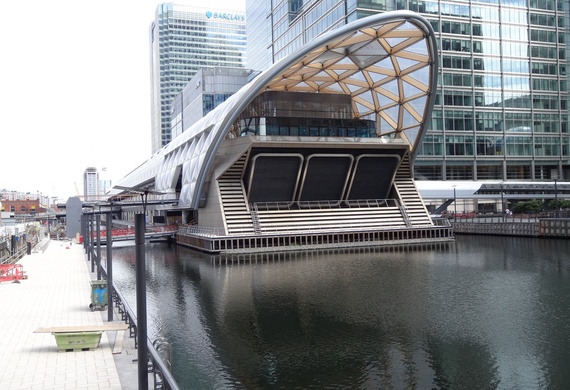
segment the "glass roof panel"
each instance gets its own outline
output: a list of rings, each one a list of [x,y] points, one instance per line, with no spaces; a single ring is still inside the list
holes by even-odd
[[[427,47],[426,42],[425,40],[421,40],[409,46],[404,50],[415,54],[419,54],[427,56],[428,55],[428,51]]]
[[[399,108],[401,106],[397,105],[394,105],[396,106],[389,107],[384,110],[383,111],[386,116],[394,121],[394,122],[398,122]]]
[[[425,67],[417,70],[410,74],[411,77],[427,86],[430,79],[430,69],[429,67]]]
[[[360,117],[364,115],[370,114],[371,113],[375,111],[367,107],[362,104],[360,104],[357,100],[353,100],[353,102],[355,106],[358,113],[357,117]]]
[[[354,95],[354,92],[358,91],[363,88],[359,85],[354,85],[350,83],[344,83],[345,85],[351,93],[352,94]]]
[[[427,95],[422,95],[415,99],[411,100],[408,104],[410,104],[416,112],[422,115],[424,114],[426,103],[427,105]]]
[[[354,64],[352,60],[348,57],[343,57],[337,61],[333,67],[333,68],[338,66],[341,65],[353,66]]]
[[[367,105],[369,110],[373,111],[375,110],[374,106],[375,107],[373,98],[372,93],[369,89],[363,93],[359,94],[355,99],[358,99],[360,103],[362,99],[364,101],[367,103],[362,102],[362,104],[363,104]]]
[[[400,71],[405,71],[405,70],[414,66],[418,65],[419,62],[418,61],[414,61],[409,59],[400,57],[396,57],[397,62],[400,68]]]
[[[382,85],[382,88],[387,90],[395,94],[398,94],[399,90],[399,85],[398,81],[394,79]]]
[[[392,132],[396,129],[382,117],[380,120],[380,134],[382,134]]]
[[[378,62],[387,57],[386,51],[384,49],[376,39],[363,46],[357,50],[351,52],[349,56],[353,62],[361,68],[365,68],[373,64]]]
[[[340,54],[332,51],[328,51],[324,53],[323,53],[309,62],[314,63],[320,63],[327,62],[327,61],[340,59],[344,57],[344,54]]]
[[[331,75],[324,71],[320,71],[318,72],[312,76],[313,79],[324,80],[332,80]]]
[[[375,66],[382,68],[388,69],[394,71],[394,65],[391,58],[389,57],[387,57],[387,58],[380,61],[379,63],[375,64]]]
[[[337,83],[336,83],[325,86],[327,87],[321,90],[324,92],[329,92],[338,93],[342,93],[343,91],[339,84]]]
[[[367,83],[365,84],[368,84],[368,82],[365,77],[363,73],[361,72],[356,72],[351,76],[351,80],[352,79]]]
[[[402,112],[403,112],[402,125],[403,129],[411,126],[419,125],[418,121],[409,111],[404,108],[403,108]]]
[[[386,79],[387,76],[383,74],[375,72],[368,72],[369,77],[371,78],[374,84],[376,84],[381,81],[385,79]]]
[[[403,80],[402,81],[403,91],[404,95],[404,99],[411,97],[418,94],[423,93],[423,91],[412,85]]]
[[[396,37],[394,38],[385,38],[385,41],[392,47],[393,47],[406,40],[408,39],[405,37]]]
[[[419,127],[411,127],[413,128],[406,129],[405,134],[409,141],[411,145],[414,145],[418,136],[419,132]]]
[[[390,98],[383,94],[376,93],[376,97],[380,107],[385,107],[389,105],[394,104],[394,100]]]

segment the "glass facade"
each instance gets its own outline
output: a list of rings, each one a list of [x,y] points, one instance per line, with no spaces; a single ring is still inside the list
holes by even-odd
[[[154,21],[150,26],[151,56],[151,89],[152,149],[153,153],[172,140],[171,127],[172,123],[171,112],[171,102],[191,79],[200,68],[209,66],[224,67],[243,67],[245,63],[246,40],[245,31],[245,15],[243,11],[211,9],[166,3],[158,5]]]
[[[170,106],[171,130],[172,139],[178,136],[211,111],[225,101],[247,83],[251,73],[251,71],[241,68],[205,67],[198,70],[194,77],[172,101]]]
[[[240,119],[240,136],[251,135],[271,135],[309,137],[347,137],[374,138],[378,137],[375,122],[371,120],[353,119],[350,95],[340,94],[327,94],[323,93],[313,94],[298,92],[278,92],[270,91],[262,94],[253,100],[249,107],[245,110]]]
[[[255,15],[271,26],[272,41],[268,49],[273,62],[283,58],[322,33],[354,20],[379,12],[406,9],[420,13],[430,22],[438,38],[439,60],[439,76],[436,102],[428,132],[420,146],[415,163],[416,178],[435,180],[538,180],[570,178],[570,148],[567,63],[570,56],[570,3],[566,0],[483,0],[479,1],[405,0],[284,0],[274,2],[268,13]],[[249,10],[264,0],[248,1],[248,20],[252,21]]]

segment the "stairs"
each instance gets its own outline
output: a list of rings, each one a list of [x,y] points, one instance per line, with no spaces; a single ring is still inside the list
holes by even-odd
[[[225,218],[226,227],[228,235],[253,235],[255,232],[253,220],[247,203],[245,191],[242,180],[242,176],[248,152],[246,152],[217,180],[222,208]]]
[[[219,193],[227,231],[227,235],[248,235],[271,234],[289,232],[340,231],[354,231],[434,226],[432,221],[412,179],[409,154],[405,156],[399,167],[394,180],[394,187],[398,194],[400,201],[391,200],[390,206],[386,205],[375,207],[320,208],[306,209],[272,210],[258,210],[252,206],[248,205],[242,178],[243,173],[248,156],[247,151],[217,180]]]
[[[402,213],[406,221],[408,227],[433,226],[431,218],[418,192],[412,177],[410,165],[410,156],[408,152],[402,161],[396,173],[394,181],[394,186],[400,198]]]
[[[259,222],[259,232],[263,234],[295,233],[302,232],[317,232],[360,231],[405,228],[406,224],[398,207],[394,206],[335,208],[322,208],[287,210],[258,210],[257,215]]]

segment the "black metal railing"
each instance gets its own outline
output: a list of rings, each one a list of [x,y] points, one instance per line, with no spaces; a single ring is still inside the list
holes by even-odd
[[[149,357],[148,372],[153,373],[155,390],[180,390],[180,389],[170,370],[171,365],[171,361],[165,362],[161,357],[161,353],[155,349],[155,345],[160,345],[147,338],[147,342]],[[113,282],[111,302],[115,307],[121,316],[122,321],[129,325],[129,336],[135,340],[135,349],[138,345],[136,328],[137,320],[136,313],[129,305],[124,297]],[[105,266],[100,265],[104,275],[106,275]]]

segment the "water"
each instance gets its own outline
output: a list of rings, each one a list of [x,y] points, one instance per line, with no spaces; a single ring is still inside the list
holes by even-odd
[[[161,336],[168,338],[173,346],[173,374],[183,389],[563,389],[570,385],[570,240],[459,236],[455,243],[433,247],[418,247],[405,250],[381,249],[296,253],[248,257],[243,255],[238,263],[165,244],[146,245],[148,326],[151,339]],[[117,285],[135,309],[134,247],[114,249],[114,277]]]

